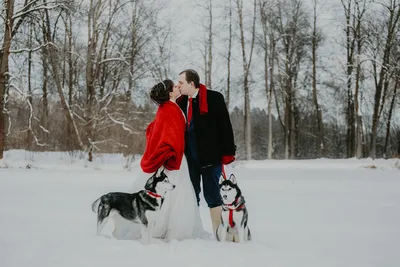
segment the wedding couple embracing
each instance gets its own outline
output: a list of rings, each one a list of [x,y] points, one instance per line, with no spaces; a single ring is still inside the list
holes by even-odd
[[[167,193],[153,232],[153,237],[169,240],[175,239],[179,240],[204,237],[208,233],[204,230],[199,211],[200,195],[202,187],[204,199],[208,206],[213,227],[213,234],[221,222],[221,216],[222,200],[219,188],[219,181],[224,165],[229,164],[235,160],[236,147],[234,141],[233,129],[223,95],[218,92],[206,88],[200,81],[198,73],[190,68],[179,73],[179,80],[177,84],[168,79],[157,84],[150,90],[150,97],[158,106],[155,118],[148,126],[146,130],[146,145],[144,154],[140,162],[141,173],[133,183],[134,191],[142,190],[147,179],[160,168],[164,168],[170,182],[176,185],[175,189]]]

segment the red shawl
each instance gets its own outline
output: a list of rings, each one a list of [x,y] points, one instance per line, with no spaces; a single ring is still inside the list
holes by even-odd
[[[154,173],[162,166],[169,170],[176,170],[180,169],[181,162],[183,157],[185,141],[184,142],[185,126],[185,119],[181,110],[177,104],[170,101],[167,101],[159,106],[155,118],[148,126],[146,130],[146,148],[140,163],[143,171],[147,173]]]

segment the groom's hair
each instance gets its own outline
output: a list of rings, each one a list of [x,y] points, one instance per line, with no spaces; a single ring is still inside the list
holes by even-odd
[[[195,70],[191,69],[187,69],[178,74],[181,75],[183,73],[185,73],[187,83],[188,82],[189,83],[194,82],[195,87],[198,88],[200,87],[200,79],[198,74]]]

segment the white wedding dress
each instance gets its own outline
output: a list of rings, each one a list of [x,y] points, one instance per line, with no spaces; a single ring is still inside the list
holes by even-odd
[[[153,237],[163,239],[167,241],[175,239],[180,240],[198,238],[206,238],[209,234],[204,230],[200,215],[199,208],[197,205],[196,197],[189,175],[186,158],[183,157],[180,170],[172,171],[164,170],[170,182],[176,186],[174,190],[167,192],[161,209],[159,218],[156,222],[153,232]],[[143,190],[146,182],[151,175],[143,172],[138,164],[133,169],[136,178],[133,184],[133,192]],[[140,228],[136,227],[136,231],[140,231]]]

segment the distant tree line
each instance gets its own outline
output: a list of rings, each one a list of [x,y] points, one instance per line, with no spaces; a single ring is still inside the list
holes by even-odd
[[[239,159],[303,159],[327,157],[331,158],[400,157],[400,143],[399,107],[400,101],[400,0],[339,0],[337,7],[337,40],[332,44],[337,50],[334,55],[326,53],[327,33],[321,25],[322,8],[327,2],[320,0],[307,1],[299,0],[226,0],[222,1],[196,0],[196,6],[204,15],[201,26],[204,34],[194,48],[201,63],[197,66],[204,82],[208,87],[224,94],[232,118]],[[84,1],[62,0],[6,0],[1,3],[0,35],[0,160],[4,151],[11,149],[24,149],[32,151],[84,151],[91,162],[94,153],[123,153],[126,157],[143,153],[145,142],[145,128],[154,116],[156,106],[148,100],[148,88],[155,82],[178,75],[171,66],[176,56],[175,43],[177,34],[169,21],[165,20],[164,7],[158,0],[92,0]],[[255,107],[253,102],[264,97],[265,107]],[[233,105],[239,97],[243,105]]]

